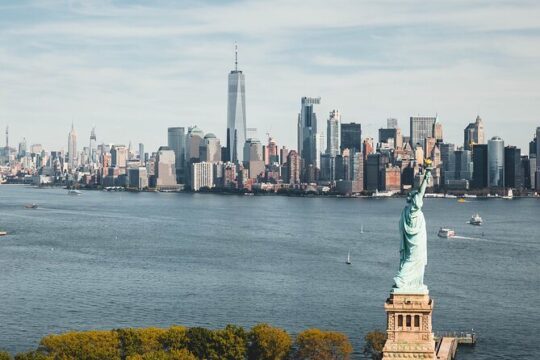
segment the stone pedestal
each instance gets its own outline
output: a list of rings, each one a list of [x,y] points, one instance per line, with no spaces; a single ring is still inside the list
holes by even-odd
[[[414,359],[436,359],[434,337],[432,331],[432,323],[431,318],[433,307],[433,301],[427,293],[392,293],[385,303],[385,310],[387,314],[387,339],[383,351],[383,360]]]

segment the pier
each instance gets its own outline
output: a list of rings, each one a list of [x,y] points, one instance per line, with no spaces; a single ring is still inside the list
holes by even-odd
[[[477,336],[474,330],[469,331],[460,331],[440,332],[436,332],[435,337],[436,342],[438,342],[444,338],[455,338],[458,345],[469,345],[474,346],[477,340]]]
[[[436,354],[438,360],[454,360],[457,352],[458,345],[468,345],[472,346],[475,345],[477,339],[476,335],[474,331],[466,332],[445,332],[439,333],[435,336],[436,346]]]

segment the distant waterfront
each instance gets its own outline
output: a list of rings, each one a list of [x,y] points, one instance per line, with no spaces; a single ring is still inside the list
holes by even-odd
[[[320,192],[307,190],[293,189],[288,189],[285,191],[256,190],[250,191],[246,189],[231,189],[215,188],[198,191],[197,192],[180,190],[181,191],[159,191],[155,189],[149,189],[141,190],[128,188],[121,186],[115,187],[77,187],[76,189],[84,191],[126,192],[140,193],[138,192],[151,193],[161,192],[168,193],[185,193],[192,194],[196,193],[205,194],[232,195],[280,196],[301,197],[317,197],[340,198],[402,198],[407,196],[411,189],[405,189],[400,191],[376,192],[371,192],[365,191],[362,193],[345,195],[334,192]],[[465,198],[492,199],[503,197],[507,194],[507,190],[503,188],[501,189],[494,189],[472,190],[465,191],[461,190],[452,190],[445,192],[427,192],[425,197],[432,198],[448,198],[452,199],[461,197]],[[533,191],[525,190],[521,192],[514,190],[513,198],[540,198],[539,194]],[[68,187],[60,185],[54,186],[32,186],[33,188],[48,189],[63,189],[67,191]]]
[[[189,193],[163,193],[85,192],[80,196],[69,196],[64,188],[37,189],[23,186],[0,186],[0,227],[10,234],[0,239],[0,322],[0,346],[15,352],[32,348],[43,335],[67,330],[106,329],[128,326],[167,326],[174,324],[193,326],[221,327],[230,322],[248,326],[264,321],[294,332],[311,327],[347,332],[356,352],[360,352],[366,331],[385,326],[384,302],[390,288],[397,258],[397,223],[404,199],[344,201],[338,198],[296,198],[256,196],[223,197]],[[426,280],[435,301],[434,330],[476,330],[480,339],[475,349],[460,349],[459,359],[527,358],[537,350],[536,336],[540,331],[534,315],[539,301],[538,259],[540,254],[540,201],[533,199],[486,201],[471,199],[461,204],[454,199],[426,200],[425,211],[428,224],[429,261]],[[452,226],[461,238],[450,240],[437,239],[436,232],[440,226]],[[473,227],[464,223],[477,210],[485,220],[484,227]],[[353,265],[347,267],[343,262],[350,248]],[[39,203],[39,209],[24,209],[27,203]]]

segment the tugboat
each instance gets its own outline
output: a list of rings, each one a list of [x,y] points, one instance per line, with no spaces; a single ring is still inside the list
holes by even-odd
[[[449,228],[440,228],[439,233],[438,231],[438,236],[442,238],[451,238],[455,237],[455,231]]]
[[[469,224],[479,226],[481,226],[483,222],[483,220],[477,212],[475,215],[471,216],[470,221],[469,219]]]

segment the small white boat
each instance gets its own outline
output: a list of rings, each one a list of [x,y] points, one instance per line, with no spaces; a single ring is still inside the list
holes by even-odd
[[[364,233],[364,229],[362,224],[361,226],[360,233]]]
[[[7,233],[6,231],[0,231],[0,236],[4,236],[8,234]]]
[[[477,213],[470,217],[469,224],[478,226],[482,225],[483,221],[483,220],[478,213]]]
[[[68,189],[68,194],[71,195],[81,195],[81,192],[78,190],[74,189],[70,189],[69,191]]]
[[[349,250],[346,262],[347,265],[350,265],[351,263],[350,256],[350,252]]]
[[[38,208],[38,204],[34,203],[30,204],[26,204],[25,207],[25,208],[30,209],[36,209]]]
[[[451,238],[455,237],[455,231],[449,228],[440,228],[439,233],[438,231],[438,236],[442,238]]]
[[[508,200],[513,199],[513,193],[512,189],[508,189],[507,195],[502,197],[503,199],[507,199]]]

